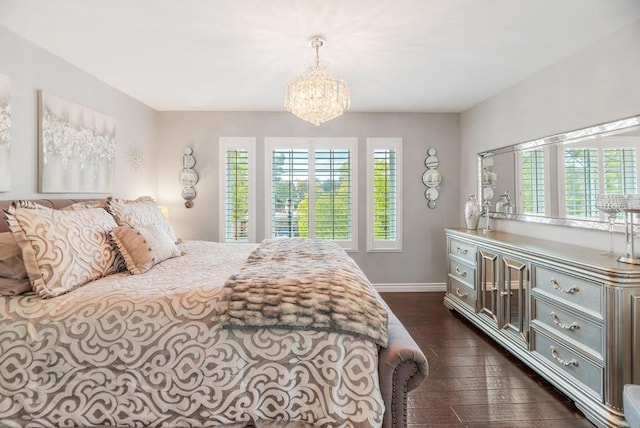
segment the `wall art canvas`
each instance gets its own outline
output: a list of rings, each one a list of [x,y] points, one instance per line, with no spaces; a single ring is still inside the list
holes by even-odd
[[[39,130],[40,158],[39,191],[43,193],[112,193],[115,172],[115,120],[88,108],[43,91],[39,91]]]
[[[11,156],[10,152],[11,146],[11,116],[10,93],[10,80],[8,76],[0,75],[0,192],[10,191],[11,182]]]

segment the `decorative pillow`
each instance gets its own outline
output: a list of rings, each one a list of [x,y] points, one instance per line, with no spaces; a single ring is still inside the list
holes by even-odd
[[[107,199],[102,200],[93,200],[78,202],[72,204],[61,208],[61,210],[70,211],[77,211],[86,209],[99,208],[107,211]],[[116,259],[114,263],[114,272],[123,272],[127,271],[127,268],[125,262],[120,253],[117,253]]]
[[[97,208],[107,209],[106,200],[91,200],[87,201],[77,202],[67,206],[63,207],[62,210],[75,211],[86,209]]]
[[[21,249],[27,273],[34,291],[43,298],[54,297],[63,294],[88,282],[113,273],[117,250],[110,241],[107,233],[116,225],[114,219],[106,210],[98,208],[75,211],[55,210],[25,201],[15,201],[6,212],[6,218],[13,236]]]
[[[10,232],[0,233],[0,278],[6,278],[16,280],[22,280],[27,279],[27,273],[23,259],[21,250],[14,238]]]
[[[9,296],[18,295],[32,290],[30,282],[28,278],[20,279],[16,279],[0,277],[0,296]]]
[[[164,217],[153,199],[149,197],[141,197],[132,201],[126,201],[114,199],[107,200],[107,209],[115,218],[118,226],[128,226],[135,229],[141,226],[147,226],[154,225],[165,231],[175,244],[177,240],[174,230]]]
[[[175,243],[163,229],[156,225],[150,225],[148,226],[141,226],[134,228],[127,226],[121,226],[113,228],[109,233],[111,238],[124,258],[128,270],[133,274],[143,274],[156,264],[161,262],[170,258],[181,256],[182,252],[178,249]]]

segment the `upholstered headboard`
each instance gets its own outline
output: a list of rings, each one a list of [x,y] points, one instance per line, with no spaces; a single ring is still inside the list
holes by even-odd
[[[50,208],[59,209],[77,202],[93,200],[97,198],[93,198],[89,199],[36,199],[31,201]],[[4,210],[8,209],[11,204],[12,200],[0,200],[0,233],[9,231],[7,223],[4,216]]]

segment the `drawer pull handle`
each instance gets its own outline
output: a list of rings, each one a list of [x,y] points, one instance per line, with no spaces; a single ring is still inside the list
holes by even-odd
[[[556,313],[552,312],[551,312],[550,316],[555,324],[561,328],[564,329],[573,331],[574,330],[580,329],[580,325],[576,322],[572,322],[571,324],[566,324],[560,321],[560,320]]]
[[[513,294],[513,292],[509,290],[504,291],[500,292],[500,296],[505,296],[509,295],[512,296]]]
[[[466,249],[461,249],[460,247],[456,247],[456,252],[459,254],[466,255],[468,254],[468,250]]]
[[[456,267],[455,270],[458,275],[464,278],[467,276],[467,272],[462,270],[458,267]]]
[[[460,288],[456,288],[456,295],[461,298],[466,298],[468,295],[468,293],[464,293],[460,291]]]
[[[558,282],[555,278],[551,278],[550,282],[554,289],[558,290],[564,293],[571,294],[575,294],[573,293],[579,292],[579,288],[576,286],[574,286],[568,289],[560,287],[559,283]]]
[[[575,359],[570,360],[568,361],[558,356],[558,354],[557,350],[554,346],[550,346],[550,350],[553,358],[559,363],[566,366],[573,366],[577,367],[579,366],[579,362]]]

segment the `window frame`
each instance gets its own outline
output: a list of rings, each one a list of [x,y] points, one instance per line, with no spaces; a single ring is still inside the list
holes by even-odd
[[[403,211],[402,207],[403,197],[403,189],[402,180],[403,176],[402,159],[402,151],[403,139],[400,137],[377,137],[375,138],[367,138],[366,152],[367,172],[366,170],[367,194],[366,208],[367,212],[367,252],[403,252],[403,247],[402,243],[403,239]],[[393,150],[396,154],[396,232],[396,239],[392,241],[375,240],[375,229],[374,206],[375,202],[374,191],[375,169],[375,150]]]
[[[219,242],[240,243],[255,243],[257,238],[256,227],[257,229],[256,206],[256,189],[257,185],[256,174],[256,138],[252,137],[219,137]],[[226,157],[228,150],[247,150],[248,154],[248,158],[249,206],[248,212],[249,232],[247,241],[233,240],[227,240],[226,227],[226,209],[227,167]]]
[[[308,150],[309,155],[308,159],[309,227],[309,234],[311,238],[315,237],[315,186],[311,184],[315,182],[315,150],[350,150],[350,156],[351,234],[351,240],[332,240],[347,251],[358,252],[358,137],[312,137],[308,138],[288,137],[265,137],[265,162],[264,166],[265,186],[265,237],[272,238],[272,227],[273,213],[271,207],[271,203],[273,196],[273,171],[272,164],[273,150]]]

